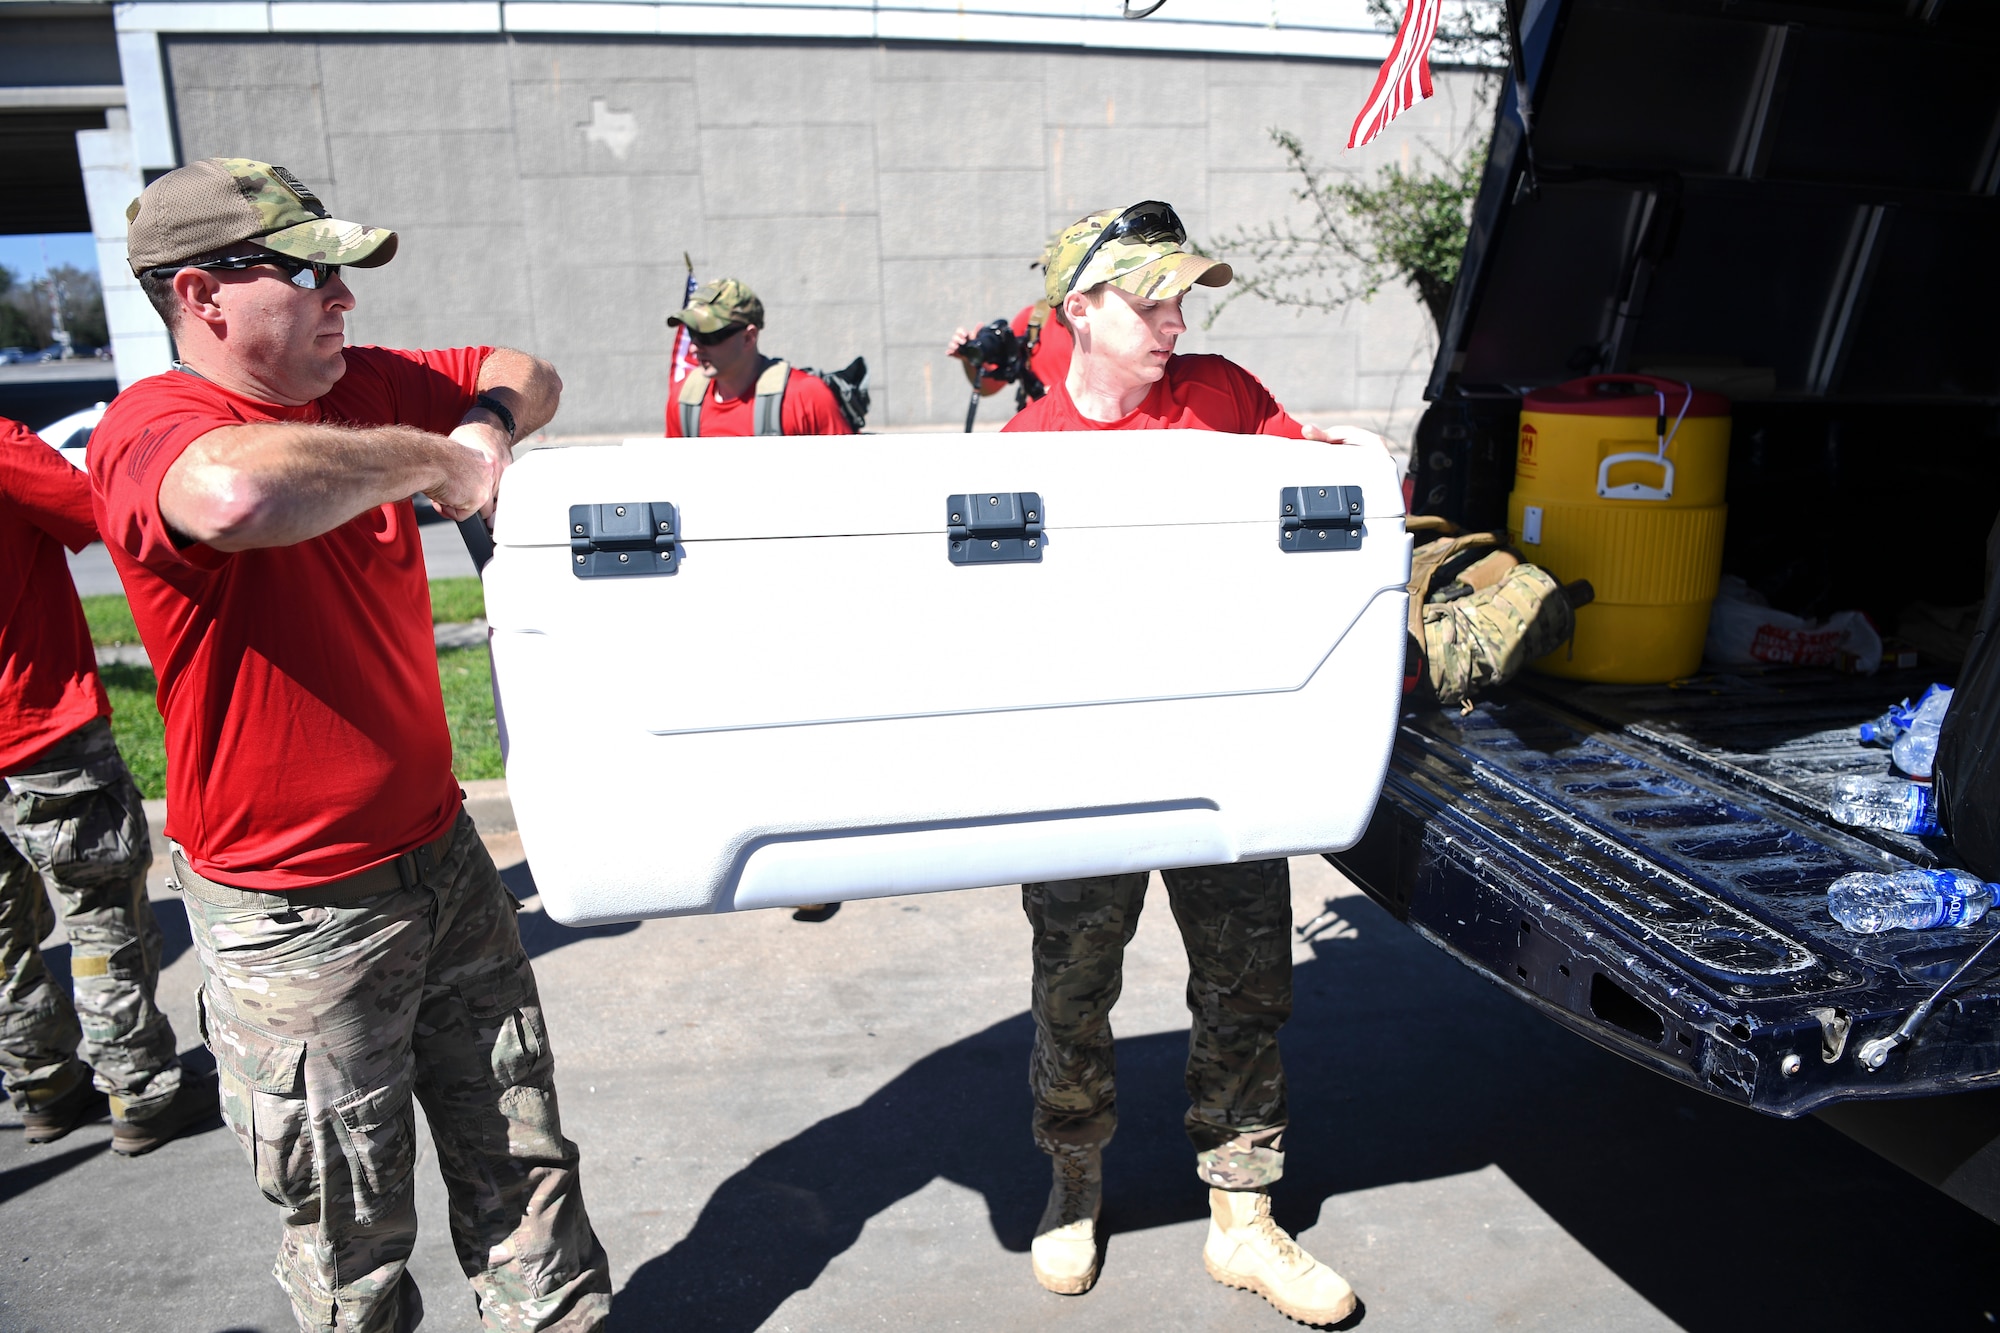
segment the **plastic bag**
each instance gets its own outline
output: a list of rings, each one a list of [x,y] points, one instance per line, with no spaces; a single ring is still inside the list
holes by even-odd
[[[1846,610],[1819,622],[1774,609],[1738,576],[1724,575],[1713,606],[1705,645],[1705,658],[1713,664],[1741,666],[1764,664],[1834,667],[1870,675],[1880,666],[1883,650],[1882,639],[1864,613]]]

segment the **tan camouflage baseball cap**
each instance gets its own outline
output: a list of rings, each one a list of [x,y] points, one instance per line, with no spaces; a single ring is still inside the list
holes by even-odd
[[[321,200],[284,168],[246,158],[208,158],[170,171],[153,181],[128,208],[128,262],[135,275],[191,259],[248,240],[282,255],[334,265],[373,267],[387,263],[396,253],[398,238],[394,232],[330,218]]]
[[[698,333],[712,333],[737,324],[763,326],[765,315],[761,300],[746,284],[734,278],[722,278],[701,284],[690,297],[685,307],[667,318],[668,325],[681,324]]]
[[[1154,200],[1125,209],[1099,210],[1068,226],[1052,241],[1044,257],[1045,287],[1051,305],[1058,308],[1069,291],[1086,292],[1105,282],[1144,299],[1172,299],[1193,285],[1224,286],[1234,278],[1231,265],[1192,253],[1185,248],[1185,241],[1161,234],[1135,234],[1097,243],[1100,233],[1128,214],[1155,204],[1165,217],[1173,217],[1170,209]],[[1088,258],[1086,270],[1076,271]]]

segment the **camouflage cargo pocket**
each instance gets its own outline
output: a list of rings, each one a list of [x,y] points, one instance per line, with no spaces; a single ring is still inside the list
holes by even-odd
[[[250,1158],[260,1190],[274,1203],[289,1209],[300,1209],[317,1198],[318,1176],[301,1069],[306,1047],[302,1039],[276,1037],[242,1023],[210,1002],[205,986],[198,991],[198,1013],[203,1041],[216,1059],[223,1114]]]
[[[411,1106],[411,1083],[403,1077],[385,1087],[360,1092],[342,1100],[333,1108],[343,1155],[347,1158],[352,1188],[354,1221],[368,1227],[397,1213],[407,1203],[415,1159],[414,1115]]]
[[[115,760],[65,774],[32,774],[8,779],[16,797],[16,825],[39,868],[64,884],[110,882],[125,879],[151,859],[139,795],[124,772],[122,762]]]

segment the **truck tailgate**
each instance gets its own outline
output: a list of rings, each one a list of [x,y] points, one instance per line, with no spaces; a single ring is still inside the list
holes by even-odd
[[[1825,887],[1847,871],[1950,863],[1948,845],[1832,825],[1825,804],[1834,779],[1848,772],[1887,771],[1887,754],[1857,745],[1854,726],[1926,679],[1797,672],[1700,678],[1671,687],[1605,687],[1531,678],[1464,715],[1436,708],[1404,715],[1381,800],[1360,845],[1330,857],[1390,911],[1463,962],[1594,1041],[1715,1096],[1787,1118],[1847,1099],[1914,1096],[1990,1084],[2000,1072],[2000,961],[1970,971],[1911,1041],[1872,1072],[1855,1057],[1864,1040],[1890,1031],[1994,931],[1992,918],[1966,931],[1850,936],[1825,911]]]

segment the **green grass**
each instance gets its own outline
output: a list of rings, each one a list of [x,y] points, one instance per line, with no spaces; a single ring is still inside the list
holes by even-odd
[[[475,576],[429,580],[433,614],[433,622],[438,624],[459,623],[485,618],[482,582]]]
[[[155,705],[157,685],[154,673],[147,667],[111,664],[99,667],[99,674],[114,708],[111,720],[114,736],[127,765],[143,796],[150,799],[165,797],[164,723]]]
[[[81,600],[93,643],[99,646],[137,644],[139,640],[126,597],[121,594],[85,596]]]
[[[429,580],[433,623],[459,623],[484,618],[483,584],[474,576]],[[120,594],[84,596],[81,600],[94,644],[102,646],[140,643],[126,597]]]
[[[492,695],[490,659],[484,646],[442,650],[438,656],[439,673],[453,749],[453,773],[461,781],[503,776]],[[165,797],[166,764],[163,741],[164,725],[154,703],[157,686],[153,672],[145,667],[111,664],[98,669],[113,706],[112,728],[123,757],[143,795],[149,799]]]
[[[499,746],[492,688],[490,656],[485,646],[441,650],[438,655],[439,672],[453,749],[453,773],[460,781],[504,777]]]

